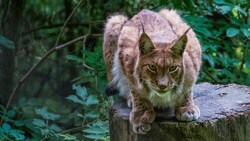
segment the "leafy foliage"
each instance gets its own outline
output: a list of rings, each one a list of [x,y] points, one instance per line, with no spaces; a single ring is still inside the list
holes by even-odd
[[[249,24],[250,26],[249,11],[249,3],[246,1],[231,1],[217,0],[212,3],[206,3],[202,2],[196,4],[199,8],[203,10],[201,14],[191,15],[185,15],[184,17],[194,28],[200,40],[202,45],[203,55],[203,67],[201,73],[200,81],[209,81],[215,83],[234,83],[245,84],[249,85],[250,83],[249,79],[244,79],[250,77],[250,71],[249,66],[250,60],[246,57],[249,52],[250,39],[249,32],[250,34]]]
[[[17,114],[21,115],[15,109],[8,110],[1,106],[1,112],[0,116],[3,121],[2,127],[0,129],[0,135],[2,140],[6,140],[10,141],[15,140],[51,140],[56,141],[54,140],[62,141],[60,140],[71,141],[77,141],[82,139],[105,140],[109,140],[109,130],[108,125],[106,111],[106,107],[112,103],[112,99],[108,100],[102,104],[99,103],[100,100],[96,97],[87,93],[87,89],[79,85],[73,85],[73,89],[77,92],[73,95],[69,95],[66,99],[73,102],[75,105],[80,106],[71,113],[73,114],[68,117],[63,117],[57,114],[50,112],[47,107],[38,108],[34,108],[34,111],[37,117],[33,118],[32,117],[26,118],[16,119]],[[61,121],[69,119],[73,120],[74,128],[67,130],[63,129]],[[74,130],[78,132],[77,134],[73,132]],[[27,134],[31,134],[31,137],[27,136]]]
[[[85,35],[85,39],[81,42],[73,45],[69,48],[51,55],[47,62],[34,72],[32,77],[26,83],[20,91],[20,97],[16,97],[16,101],[12,109],[7,109],[1,105],[0,118],[1,116],[0,140],[25,140],[29,141],[48,140],[63,140],[67,141],[88,140],[109,140],[108,119],[108,108],[113,102],[113,97],[109,98],[103,97],[103,90],[107,83],[105,65],[102,56],[102,38],[103,26],[106,18],[112,13],[118,12],[123,13],[131,17],[140,10],[145,8],[157,11],[165,7],[177,9],[184,19],[192,26],[198,37],[202,46],[203,56],[203,64],[198,82],[227,83],[236,83],[250,85],[250,65],[250,6],[248,0],[215,0],[211,1],[195,0],[118,0],[114,1],[110,0],[105,1],[89,0],[84,1],[78,0],[53,1],[45,0],[43,1],[26,1],[24,13],[24,21],[22,37],[20,44],[14,43],[8,39],[0,35],[0,45],[10,49],[14,49],[18,50],[15,76],[20,77],[32,64],[36,63],[38,59],[58,41],[58,44],[69,41],[81,35]],[[65,22],[73,10],[80,1],[82,3],[69,20],[62,32],[62,37],[58,40],[58,36]]]
[[[0,133],[1,140],[3,140],[12,141],[13,139],[16,140],[24,140],[25,138],[24,131],[20,130],[19,128],[25,124],[24,121],[18,120],[13,119],[16,115],[17,114],[15,110],[12,109],[10,110],[5,109],[1,104],[0,106],[1,110],[0,112],[0,116],[3,121],[4,121],[2,125],[1,124]]]

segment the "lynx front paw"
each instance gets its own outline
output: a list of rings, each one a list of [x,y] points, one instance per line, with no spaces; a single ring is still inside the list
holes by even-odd
[[[138,134],[146,134],[149,130],[150,132],[151,127],[151,123],[155,120],[155,113],[154,109],[150,110],[138,110],[140,109],[134,110],[134,108],[130,114],[130,121],[133,126],[133,131]]]
[[[175,112],[175,115],[178,120],[183,121],[188,121],[197,120],[200,116],[200,111],[198,106],[194,104],[192,104],[192,105],[184,107],[178,107]]]

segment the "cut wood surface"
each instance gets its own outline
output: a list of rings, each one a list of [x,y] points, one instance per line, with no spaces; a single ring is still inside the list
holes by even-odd
[[[129,114],[131,110],[127,106],[125,100],[119,100],[111,107],[110,112],[110,133],[111,141],[250,141],[250,87],[246,86],[233,84],[223,85],[214,85],[207,83],[197,84],[194,88],[194,102],[200,107],[201,113],[201,117],[197,121],[189,122],[183,122],[177,121],[172,113],[172,111],[160,109],[157,110],[157,116],[155,121],[152,125],[152,129],[145,135],[140,135],[133,133],[132,126],[129,121]]]

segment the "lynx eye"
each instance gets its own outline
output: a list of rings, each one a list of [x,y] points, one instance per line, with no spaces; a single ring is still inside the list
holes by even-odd
[[[178,66],[170,66],[168,70],[169,70],[170,74],[171,73],[175,72],[178,68]]]
[[[154,65],[148,64],[150,65],[147,65],[148,68],[151,72],[156,73],[157,71],[157,67]]]

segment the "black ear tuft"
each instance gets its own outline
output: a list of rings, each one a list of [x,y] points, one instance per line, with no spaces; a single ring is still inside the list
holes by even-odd
[[[111,96],[119,93],[119,92],[114,86],[110,85],[106,87],[105,90],[105,95],[107,96]]]
[[[141,20],[140,20],[142,28],[142,32],[143,31],[140,37],[139,42],[139,49],[141,54],[145,54],[150,52],[155,48],[153,43],[150,38],[145,32],[144,27]]]

